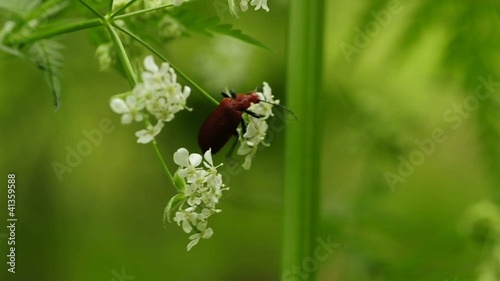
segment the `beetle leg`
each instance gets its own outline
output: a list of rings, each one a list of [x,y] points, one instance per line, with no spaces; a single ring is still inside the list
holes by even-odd
[[[232,155],[234,151],[239,140],[239,136],[237,131],[236,130],[233,134],[237,137],[236,138],[230,149],[226,155],[226,158],[234,160],[232,158]],[[245,125],[243,120],[241,121],[242,125],[242,129],[243,135],[245,131],[246,133],[246,125]]]
[[[260,118],[264,117],[264,116],[248,110],[244,110],[244,112],[255,118]]]
[[[242,129],[241,134],[242,138],[243,136],[246,132],[247,130],[247,126],[244,120],[242,119],[241,118],[241,123]],[[236,133],[237,135],[237,132]]]

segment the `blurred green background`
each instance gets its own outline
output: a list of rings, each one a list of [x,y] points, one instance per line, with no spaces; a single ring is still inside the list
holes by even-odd
[[[485,215],[479,211],[484,231],[471,238],[471,222],[463,218],[470,206],[485,200],[500,204],[500,86],[497,82],[489,97],[460,115],[455,108],[471,100],[480,82],[478,76],[500,82],[500,3],[495,0],[471,1],[362,1],[330,0],[326,8],[324,66],[325,98],[316,102],[325,115],[322,151],[322,218],[320,238],[329,238],[340,246],[320,264],[319,280],[500,280],[500,264],[495,253],[497,236],[496,209]],[[279,280],[282,226],[283,160],[284,132],[276,133],[271,146],[257,155],[250,170],[228,178],[226,184],[230,186],[220,205],[223,211],[210,222],[215,234],[186,253],[187,237],[176,224],[162,225],[163,208],[174,193],[150,145],[137,145],[134,133],[141,125],[123,126],[109,107],[109,96],[129,90],[126,80],[115,72],[100,72],[87,31],[63,36],[65,63],[62,82],[64,104],[56,113],[42,74],[32,65],[4,54],[0,54],[1,165],[5,182],[10,171],[17,174],[17,272],[14,276],[5,270],[6,228],[0,227],[1,280],[117,280],[122,270],[133,280]],[[287,27],[287,0],[269,0],[270,13],[249,11],[236,19],[226,12],[222,21],[230,22],[273,48],[275,53],[267,52],[223,36],[208,37],[196,35],[172,42],[162,52],[216,98],[226,86],[241,92],[251,90],[266,80],[284,105],[286,41]],[[194,90],[187,104],[194,108],[193,113],[182,112],[164,129],[158,139],[163,154],[168,161],[179,146],[197,152],[196,138],[199,125],[215,107]],[[85,137],[81,131],[97,129],[102,119],[110,119],[114,127],[81,163],[59,181],[52,167],[53,162],[65,163],[68,147],[75,149]],[[447,138],[436,146],[403,182],[388,184],[386,172],[397,174],[402,158],[407,159],[420,148],[415,142],[430,139],[437,128],[443,130]],[[4,224],[6,217],[6,187],[0,199],[0,221]],[[286,126],[300,126],[300,120],[287,122]],[[222,152],[215,162],[225,161]],[[455,117],[453,123],[444,116]]]

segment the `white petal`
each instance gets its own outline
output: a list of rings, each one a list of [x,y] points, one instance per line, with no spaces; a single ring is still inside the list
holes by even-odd
[[[248,0],[241,0],[240,4],[240,8],[243,12],[247,11],[248,7]]]
[[[144,59],[144,65],[145,69],[154,73],[159,71],[158,67],[155,62],[152,56],[150,55]]]
[[[213,234],[213,229],[211,228],[207,228],[203,233],[202,238],[207,239],[211,238]]]
[[[189,162],[193,167],[197,167],[202,161],[202,156],[196,153],[191,153],[193,154],[189,155]]]
[[[191,90],[191,88],[187,86],[184,86],[183,96],[184,100],[188,98],[186,97],[189,97]]]
[[[187,251],[190,251],[192,247],[196,245],[199,241],[200,240],[200,236],[199,234],[195,234],[189,238],[193,240],[187,245]]]
[[[116,113],[121,114],[125,113],[129,111],[129,109],[124,100],[123,100],[119,98],[115,98],[111,100],[110,105],[111,109]]]
[[[211,148],[205,152],[204,155],[205,160],[211,165],[209,166],[213,166],[212,156],[211,152]]]
[[[153,140],[154,136],[151,135],[148,130],[140,130],[135,133],[136,137],[138,137],[138,138],[137,142],[140,143],[145,144],[150,142]]]
[[[189,154],[188,150],[184,148],[179,148],[174,154],[173,159],[174,157],[174,162],[178,165],[182,167],[185,167],[189,166],[188,158]]]
[[[249,154],[247,155],[246,155],[244,163],[242,165],[243,169],[248,170],[250,169],[253,156],[253,154]]]
[[[126,112],[123,116],[122,114],[121,123],[124,124],[130,124],[132,122],[133,118],[131,114],[127,113]]]
[[[160,119],[154,127],[153,130],[153,136],[154,136],[158,135],[161,131],[162,127],[163,129],[164,124]]]
[[[183,220],[182,225],[183,231],[186,233],[190,233],[192,231],[192,227],[188,220]]]

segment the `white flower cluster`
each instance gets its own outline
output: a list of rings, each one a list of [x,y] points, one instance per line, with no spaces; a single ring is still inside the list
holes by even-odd
[[[267,101],[253,104],[247,109],[263,117],[258,118],[245,114],[244,117],[247,124],[246,132],[242,135],[240,134],[240,146],[237,152],[238,155],[245,155],[245,160],[242,166],[244,169],[249,170],[251,166],[251,162],[258,149],[259,144],[266,146],[271,145],[264,141],[265,139],[268,128],[267,119],[275,114],[272,113],[273,104],[279,104],[280,100],[275,100],[270,87],[267,82],[263,82],[263,92],[258,92],[256,93],[261,101]]]
[[[250,1],[250,5],[255,7],[255,11],[256,10],[262,9],[261,8],[267,12],[270,10],[267,5],[267,0],[244,0],[240,0],[239,7],[241,11],[246,12],[248,9],[248,2]],[[237,15],[238,7],[237,9],[235,0],[228,0],[229,8],[231,12],[233,15]]]
[[[267,0],[252,0],[250,3],[251,6],[255,6],[255,10],[257,10],[261,9],[261,8],[267,12],[269,12],[269,9],[267,5]],[[240,3],[240,9],[244,12],[248,10],[248,4],[249,0],[241,0]]]
[[[223,183],[221,174],[217,173],[217,168],[222,165],[214,166],[212,159],[211,150],[206,151],[203,157],[196,153],[189,154],[188,150],[184,148],[180,148],[174,154],[174,161],[179,167],[174,177],[176,186],[179,193],[171,199],[166,209],[166,215],[169,220],[171,211],[176,210],[175,216],[173,220],[180,226],[182,226],[183,231],[188,234],[195,232],[188,238],[191,240],[187,246],[188,251],[199,242],[200,238],[208,239],[212,236],[213,230],[207,226],[208,218],[215,213],[221,212],[221,210],[216,208],[222,195],[222,192],[228,189]]]
[[[138,143],[149,143],[159,134],[165,122],[169,122],[174,118],[176,113],[184,109],[192,110],[186,106],[186,100],[190,94],[191,89],[187,86],[182,87],[177,81],[177,77],[173,68],[166,62],[162,63],[160,67],[157,66],[152,56],[147,56],[144,60],[144,70],[142,73],[142,83],[137,83],[133,90],[130,92],[111,98],[110,105],[113,111],[122,115],[121,120],[122,124],[129,124],[133,121],[140,122],[147,119],[147,128],[136,133]],[[155,126],[149,123],[149,116],[153,116],[157,121]]]

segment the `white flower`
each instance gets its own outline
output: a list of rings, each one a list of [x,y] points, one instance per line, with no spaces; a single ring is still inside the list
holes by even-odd
[[[207,223],[205,222],[201,222],[197,224],[197,228],[200,232],[190,236],[189,238],[191,241],[187,246],[187,251],[190,251],[192,247],[196,245],[199,242],[200,238],[207,239],[208,239],[213,235],[213,231],[212,228],[207,228]]]
[[[252,0],[251,3],[252,6],[255,6],[255,10],[259,10],[261,8],[265,10],[267,12],[269,12],[269,9],[267,5],[267,0]]]
[[[154,137],[160,133],[162,128],[163,128],[164,123],[160,121],[159,120],[155,126],[154,126],[150,124],[147,126],[147,128],[136,132],[135,134],[138,138],[137,142],[140,143],[145,144],[151,142],[154,138]]]
[[[174,39],[179,37],[183,34],[184,30],[184,29],[183,25],[179,23],[176,19],[167,14],[163,16],[163,17],[158,24],[158,36],[163,39],[165,40],[169,40]]]
[[[250,0],[241,0],[240,5],[240,9],[244,12],[248,10],[248,1]]]
[[[100,45],[96,48],[95,55],[98,61],[100,71],[106,71],[110,70],[114,62],[113,43],[104,43]]]
[[[192,110],[185,105],[192,89],[186,86],[182,87],[177,81],[177,76],[174,69],[167,63],[162,63],[160,68],[155,62],[152,56],[147,56],[144,60],[144,70],[142,73],[142,82],[136,84],[132,91],[111,99],[110,104],[113,111],[123,116],[121,120],[123,124],[128,124],[134,121],[140,122],[145,119],[149,121],[149,117],[153,117],[158,121],[154,127],[150,125],[144,130],[139,130],[136,134],[139,143],[148,143],[161,131],[164,122],[168,122],[174,119],[176,113],[184,109]]]
[[[263,82],[263,92],[258,92],[256,93],[261,101],[267,101],[254,104],[252,103],[248,110],[262,116],[258,118],[248,115],[244,117],[247,123],[246,132],[242,135],[240,129],[240,146],[237,152],[238,155],[245,155],[245,160],[242,166],[246,170],[250,169],[252,160],[258,149],[259,144],[266,146],[270,145],[264,141],[267,133],[268,128],[267,119],[273,115],[272,109],[274,104],[279,104],[279,100],[275,100],[270,87],[267,82]]]
[[[195,233],[189,237],[190,241],[187,247],[188,251],[202,239],[208,239],[212,236],[213,230],[207,226],[209,217],[222,211],[216,208],[223,191],[229,189],[222,183],[222,175],[217,172],[217,167],[213,163],[211,150],[206,151],[203,157],[199,154],[195,153],[189,154],[188,150],[184,148],[180,148],[173,154],[174,161],[179,167],[174,177],[177,180],[182,180],[185,188],[180,190],[180,194],[173,197],[167,206],[166,215],[170,213],[172,206],[171,202],[176,198],[180,196],[181,200],[175,208],[178,208],[175,214],[174,221],[183,228],[184,232],[189,233],[195,230]]]
[[[183,224],[182,225],[183,231],[186,233],[190,233],[192,230],[193,229],[191,225],[190,220],[192,220],[193,215],[191,212],[183,211],[179,211],[175,213],[174,221],[179,225]]]
[[[261,9],[261,8],[267,12],[270,10],[267,5],[267,0],[252,0],[250,3],[251,6],[255,6],[255,10],[257,10]],[[240,3],[240,7],[241,11],[246,12],[248,9],[248,4],[249,0],[241,0]],[[236,14],[236,9],[233,8],[235,7],[231,7],[232,3],[230,1],[230,9],[233,14]]]
[[[110,103],[111,108],[114,112],[119,114],[123,114],[121,120],[122,124],[130,124],[133,120],[138,122],[142,121],[144,117],[141,111],[144,107],[144,103],[139,100],[133,96],[127,96],[124,100],[120,98],[113,98]]]

